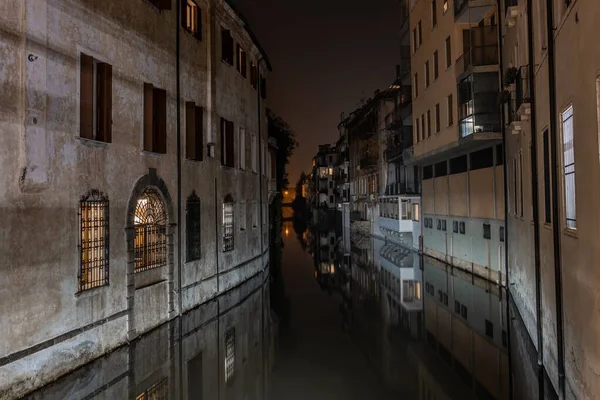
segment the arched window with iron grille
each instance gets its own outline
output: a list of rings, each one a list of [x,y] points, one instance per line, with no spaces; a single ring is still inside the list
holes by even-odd
[[[79,287],[79,291],[84,291],[109,284],[109,202],[108,197],[98,190],[93,189],[81,197],[79,207],[79,223],[80,231],[79,238],[80,266],[78,275]]]
[[[224,200],[223,205],[223,213],[222,217],[223,231],[223,251],[226,252],[234,250],[234,201],[231,195],[227,195]]]
[[[194,190],[187,199],[186,214],[186,221],[187,253],[187,261],[193,261],[201,258],[201,205],[199,197],[196,194]]]
[[[166,224],[167,218],[164,203],[159,193],[154,188],[146,188],[137,201],[134,218],[135,237],[134,242],[135,272],[145,271],[150,269],[162,267],[167,265],[167,247]]]

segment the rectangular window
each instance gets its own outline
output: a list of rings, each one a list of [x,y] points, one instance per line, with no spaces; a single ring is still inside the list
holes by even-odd
[[[466,233],[465,222],[459,222],[459,232],[460,234],[464,234]]]
[[[566,227],[570,229],[576,229],[576,199],[574,145],[573,110],[573,106],[571,104],[561,115],[562,126],[563,148],[564,187],[565,217],[566,223]]]
[[[201,256],[201,204],[199,199],[195,192],[191,192],[193,193],[188,197],[186,207],[186,228],[187,262],[199,259]]]
[[[97,190],[91,190],[81,198],[79,207],[80,257],[80,267],[78,279],[79,280],[79,292],[109,284],[109,202],[107,197]]]
[[[172,9],[171,0],[149,0],[149,2],[155,6],[158,10],[170,10]]]
[[[233,38],[230,30],[223,28],[221,30],[222,59],[223,61],[233,66],[234,60],[234,48],[233,44],[234,44]]]
[[[225,382],[227,383],[231,381],[234,377],[235,373],[235,328],[230,328],[225,335],[225,360],[224,365],[225,371]]]
[[[85,54],[81,53],[80,68],[80,137],[88,139],[110,143],[112,138],[112,65],[97,61],[92,57]]]
[[[429,61],[430,60],[426,61],[424,66],[425,76],[425,88],[429,87],[430,82],[429,67]]]
[[[430,137],[431,135],[431,110],[427,110],[427,137]]]
[[[416,132],[416,140],[417,142],[421,141],[420,123],[419,118],[418,116],[415,120]]]
[[[245,50],[238,44],[237,45],[237,69],[240,74],[245,78],[247,77],[247,58]]]
[[[202,39],[202,32],[201,15],[200,8],[194,0],[185,0],[185,7],[182,7],[182,14],[183,14],[181,19],[183,27],[191,34],[198,39]]]
[[[416,28],[412,30],[413,46],[413,53],[416,52],[416,51],[418,47],[417,33]]]
[[[440,107],[438,102],[435,107],[435,132],[438,133],[440,132]]]
[[[468,315],[468,310],[466,306],[465,305],[461,305],[461,316],[465,319],[467,319]]]
[[[456,314],[460,314],[460,307],[461,307],[460,303],[456,300],[455,299],[454,306],[454,311]]]
[[[490,224],[484,223],[483,226],[483,238],[487,239],[491,239],[491,228]]]
[[[144,83],[144,150],[156,153],[165,154],[167,149],[166,136],[166,90],[154,88],[152,84]]]
[[[452,126],[453,124],[453,96],[451,93],[447,98],[447,126]]]
[[[445,41],[446,61],[446,68],[449,68],[452,64],[452,59],[451,42],[451,38],[452,37],[448,36]]]
[[[420,20],[418,23],[418,32],[419,46],[421,46],[423,42],[422,29],[422,24]]]
[[[246,150],[245,133],[245,129],[240,127],[238,132],[239,136],[239,142],[238,140],[239,148],[239,165],[240,169],[245,170],[246,168]]]
[[[439,67],[438,52],[437,49],[434,53],[433,58],[434,79],[435,80],[438,78],[439,74]]]
[[[544,130],[543,135],[543,163],[544,171],[543,169],[544,179],[544,194],[545,216],[545,223],[551,223],[551,206],[550,167],[550,156],[549,141],[548,130]]]
[[[425,114],[421,115],[421,129],[423,138],[427,137],[426,135],[425,118]]]
[[[441,220],[439,219],[437,219],[437,230],[441,230]]]
[[[453,233],[458,233],[458,221],[453,221]]]
[[[246,210],[247,212],[246,206],[246,202],[241,200],[238,204],[239,214],[239,222],[241,232],[246,230],[246,221],[247,217]]]
[[[485,320],[485,330],[486,336],[487,336],[493,339],[494,334],[493,329],[493,324],[491,321],[487,320]]]
[[[229,121],[221,117],[221,159],[222,165],[228,167],[232,168],[235,166],[234,157],[234,126],[232,121]]]
[[[250,76],[251,86],[255,89],[257,89],[258,83],[258,70],[256,64],[252,61],[251,60],[250,67]]]
[[[522,152],[519,152],[519,198],[520,216],[523,217],[524,213],[524,201],[523,180],[523,157]]]
[[[437,13],[436,0],[431,0],[431,10],[432,26],[432,30],[437,24]]]
[[[413,221],[414,221],[418,222],[420,219],[420,214],[419,203],[413,203],[412,206],[412,213]]]
[[[258,220],[259,212],[258,205],[256,200],[255,199],[252,203],[252,207],[251,211],[252,215],[252,226],[253,228],[257,228],[258,226]]]
[[[203,110],[201,107],[197,107],[194,102],[186,102],[186,158],[191,160],[202,161],[203,157]]]
[[[263,100],[266,99],[267,95],[267,80],[265,77],[261,76],[260,79],[260,89],[261,97]]]
[[[414,89],[414,98],[417,98],[419,94],[418,76],[418,73],[415,73],[414,76],[414,83],[413,81]]]
[[[505,240],[504,234],[505,232],[505,228],[503,227],[499,227],[499,236],[500,242],[504,242]]]
[[[187,392],[188,394],[187,398],[192,399],[203,400],[203,373],[202,352],[192,358],[187,362],[187,378],[188,388]]]
[[[223,252],[233,251],[234,247],[234,203],[232,199],[227,199],[223,204],[222,222],[223,228]]]
[[[257,171],[258,173],[258,165],[257,144],[257,138],[256,134],[252,134],[251,141],[251,157],[252,171],[256,173]]]

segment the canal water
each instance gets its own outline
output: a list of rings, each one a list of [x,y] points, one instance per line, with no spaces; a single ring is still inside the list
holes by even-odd
[[[160,328],[30,395],[30,399],[235,399],[246,400],[345,399],[509,399],[506,300],[505,292],[494,284],[429,259],[399,245],[339,228],[318,231],[300,229],[287,221],[283,226],[281,246],[274,246],[271,269],[254,277],[243,285]]]

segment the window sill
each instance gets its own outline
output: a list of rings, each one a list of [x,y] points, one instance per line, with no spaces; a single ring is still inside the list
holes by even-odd
[[[204,160],[197,160],[193,159],[185,158],[184,162],[194,165],[201,165],[203,161]]]
[[[224,59],[220,59],[222,60],[220,61],[228,66],[233,67],[233,62],[231,63],[228,61]]]
[[[183,29],[184,33],[190,36],[199,41],[202,41],[202,35],[199,33],[201,32],[194,32],[191,30],[185,27],[183,27]]]
[[[142,156],[159,157],[160,157],[166,154],[167,153],[161,153],[145,150],[141,150],[140,153]]]
[[[563,232],[565,235],[570,236],[574,238],[578,238],[578,233],[576,229],[570,228],[565,228],[564,227]]]
[[[77,299],[83,299],[94,296],[100,294],[105,290],[106,290],[110,287],[110,283],[88,289],[76,292],[74,295]]]
[[[108,146],[109,142],[101,141],[102,140],[90,139],[79,136],[76,136],[76,139],[80,141],[81,143],[82,144],[86,146],[100,148],[104,148]]]

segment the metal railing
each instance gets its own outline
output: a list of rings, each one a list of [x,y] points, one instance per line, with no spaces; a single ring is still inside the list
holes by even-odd
[[[456,67],[457,73],[461,74],[468,71],[472,67],[495,65],[499,63],[498,45],[487,45],[485,46],[479,46],[471,47],[464,53],[461,56],[456,62]]]

